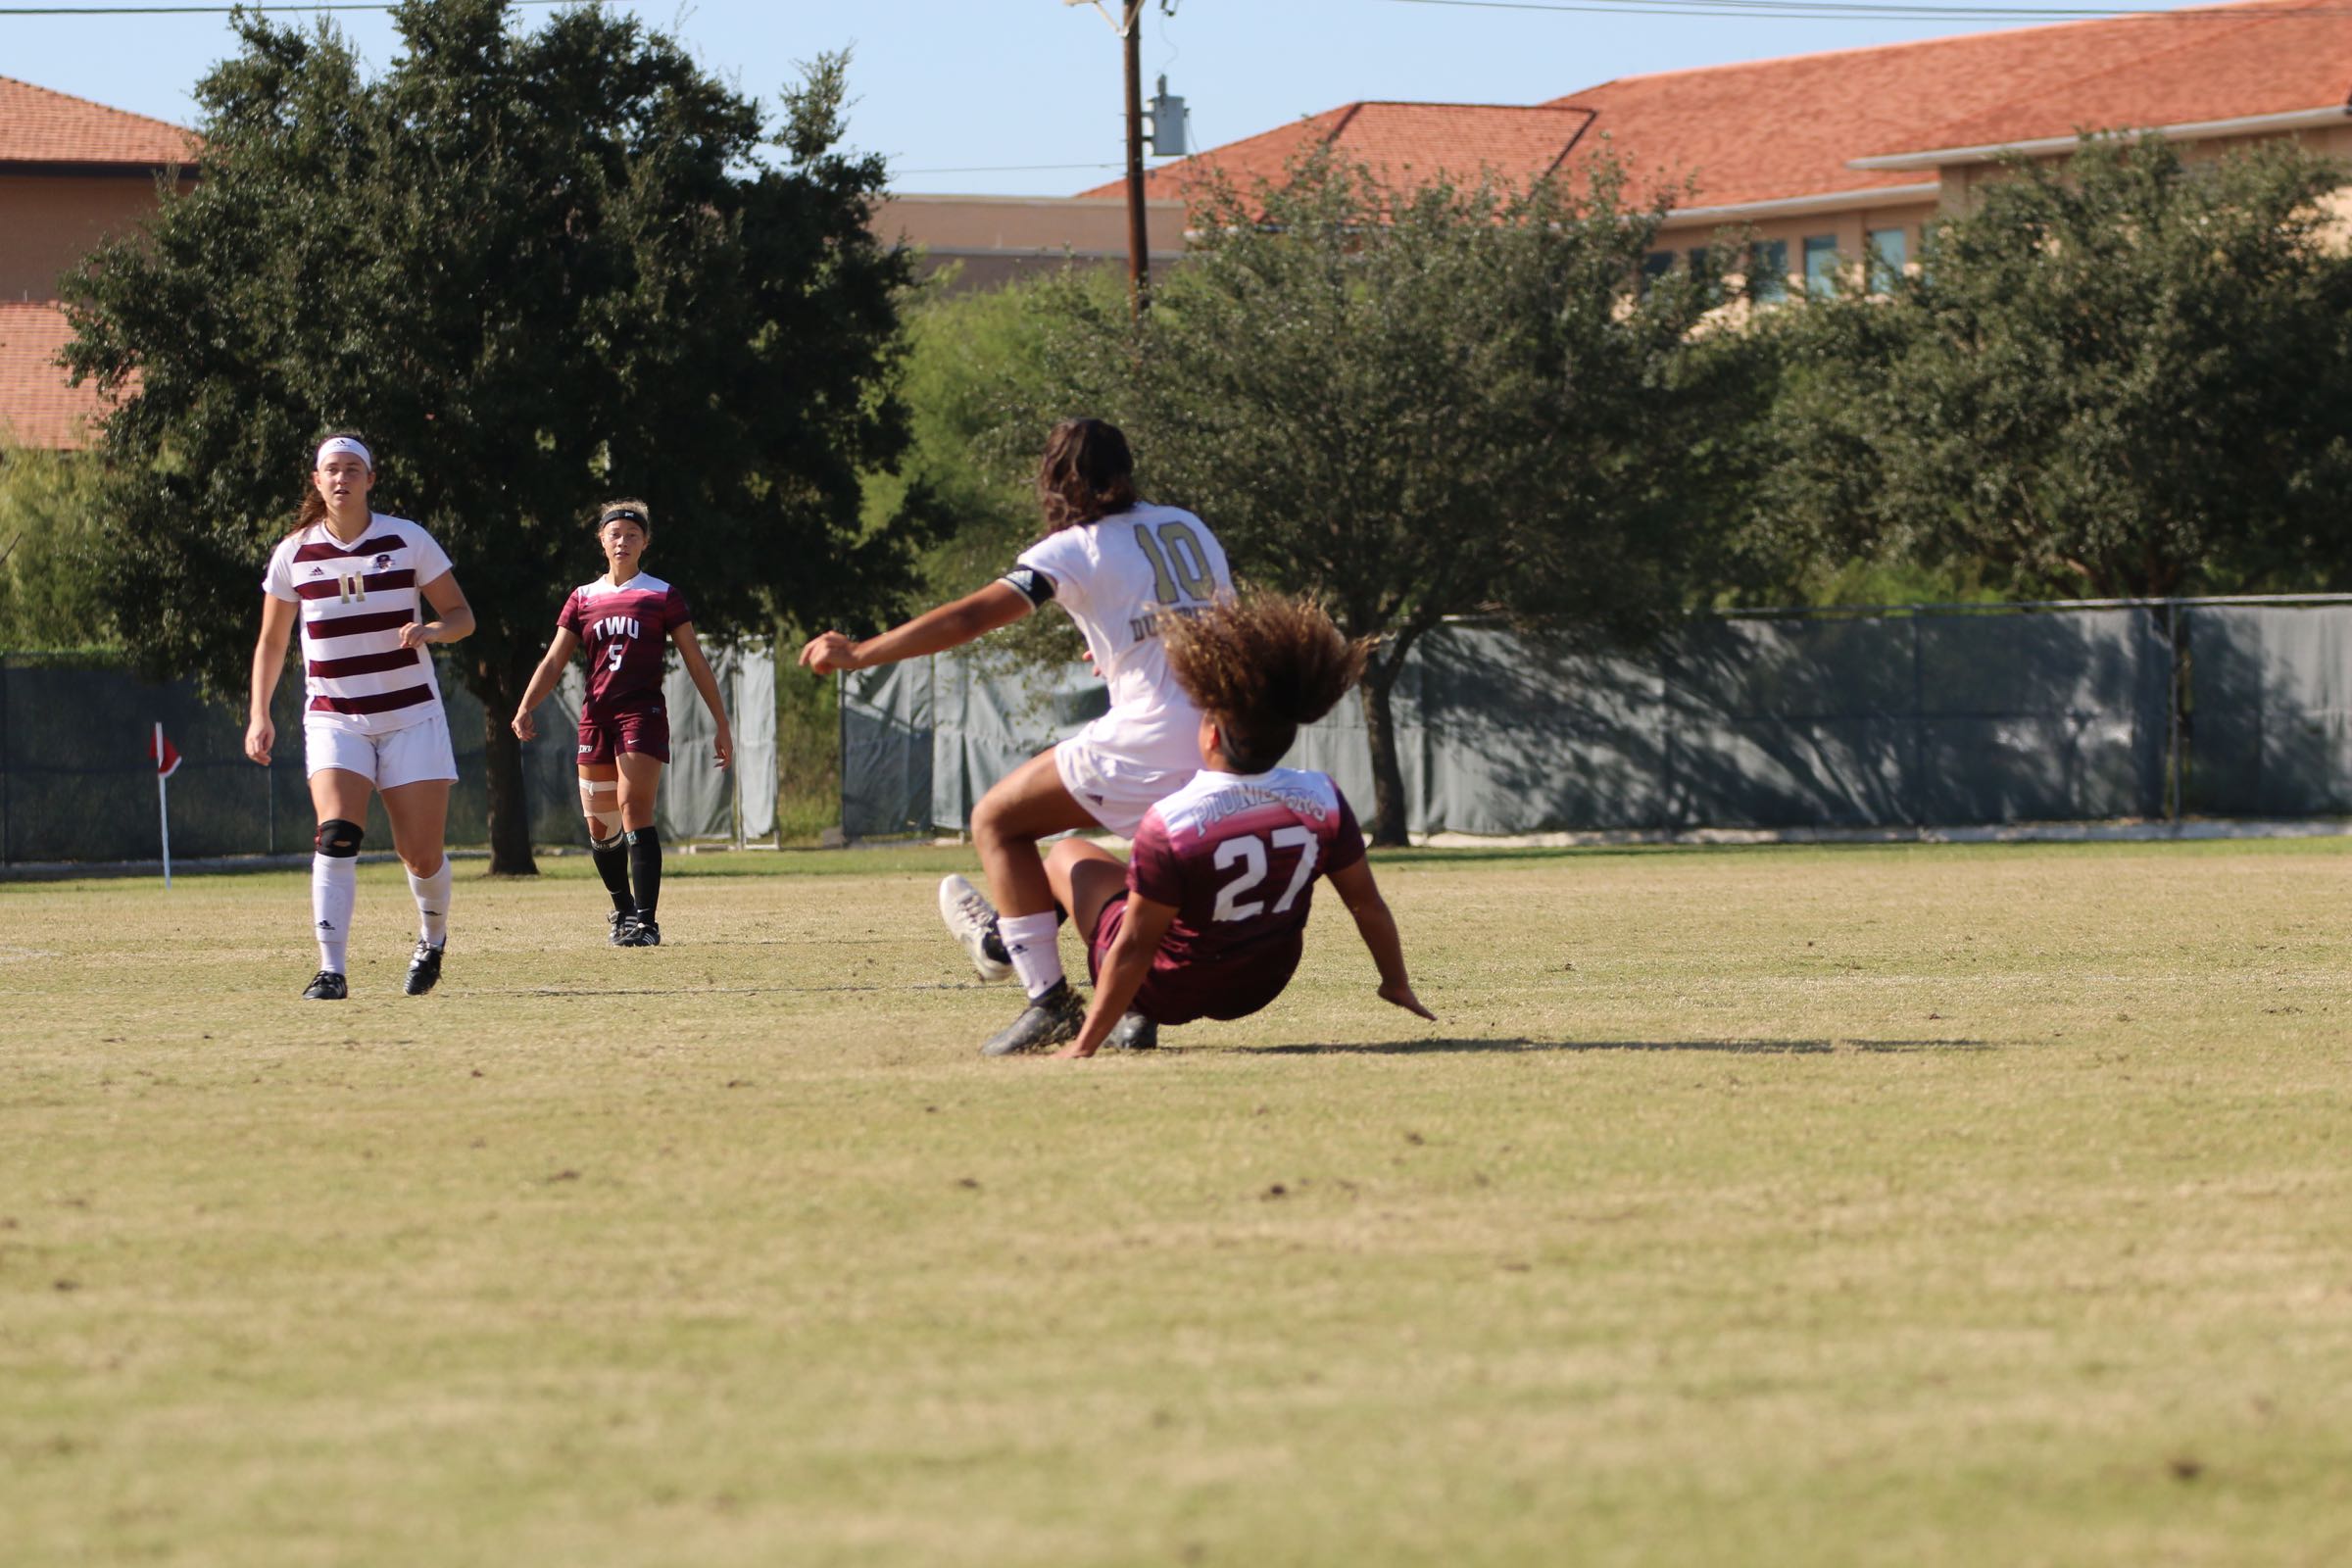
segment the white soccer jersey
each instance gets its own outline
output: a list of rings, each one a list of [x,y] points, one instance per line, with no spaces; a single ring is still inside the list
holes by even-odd
[[[1145,503],[1087,524],[1060,528],[1020,555],[1019,564],[1053,579],[1053,599],[1064,607],[1085,637],[1097,670],[1109,686],[1110,710],[1085,727],[1084,737],[1119,756],[1168,758],[1162,766],[1197,768],[1199,711],[1170,672],[1155,618],[1161,610],[1202,606],[1234,596],[1229,566],[1221,545],[1198,516],[1180,509]]]
[[[440,712],[440,697],[429,652],[400,646],[401,627],[430,617],[418,589],[451,570],[450,559],[424,529],[408,519],[373,514],[361,540],[348,546],[335,539],[324,520],[288,536],[274,550],[262,584],[267,595],[299,605],[305,673],[306,720],[360,734],[381,734],[405,728]]]

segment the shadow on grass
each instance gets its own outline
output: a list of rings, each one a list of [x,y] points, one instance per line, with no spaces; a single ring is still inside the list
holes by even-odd
[[[1970,1039],[1884,1040],[1843,1038],[1774,1041],[1695,1040],[1674,1041],[1542,1041],[1519,1039],[1446,1039],[1339,1044],[1305,1044],[1229,1049],[1260,1054],[1417,1054],[1633,1052],[1687,1052],[1742,1054],[1821,1054],[1842,1050],[1873,1053],[1973,1052],[1998,1049],[1992,1042]]]

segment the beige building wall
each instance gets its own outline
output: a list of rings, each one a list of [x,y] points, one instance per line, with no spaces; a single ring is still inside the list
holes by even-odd
[[[0,172],[0,301],[43,301],[58,298],[58,280],[103,234],[127,230],[143,220],[155,207],[156,189],[153,173],[138,168],[118,174]]]
[[[1065,259],[1124,267],[1128,257],[1127,205],[1123,199],[916,195],[895,195],[878,203],[869,226],[880,238],[919,250],[924,276],[957,265],[952,291],[998,287],[1021,275],[1062,265]],[[1173,200],[1147,202],[1146,217],[1150,263],[1155,269],[1180,259],[1185,247],[1186,204]]]

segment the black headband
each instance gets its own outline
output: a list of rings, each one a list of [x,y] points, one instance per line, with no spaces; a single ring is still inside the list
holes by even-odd
[[[635,521],[642,527],[650,527],[643,513],[632,507],[616,507],[605,511],[599,517],[599,527],[612,520],[621,519]]]

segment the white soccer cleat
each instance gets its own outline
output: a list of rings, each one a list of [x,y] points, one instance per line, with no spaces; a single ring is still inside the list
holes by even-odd
[[[1004,981],[1013,975],[1012,963],[990,954],[989,941],[997,931],[998,913],[988,900],[960,874],[949,874],[939,885],[939,905],[941,915],[951,935],[964,948],[980,979],[986,982]]]

